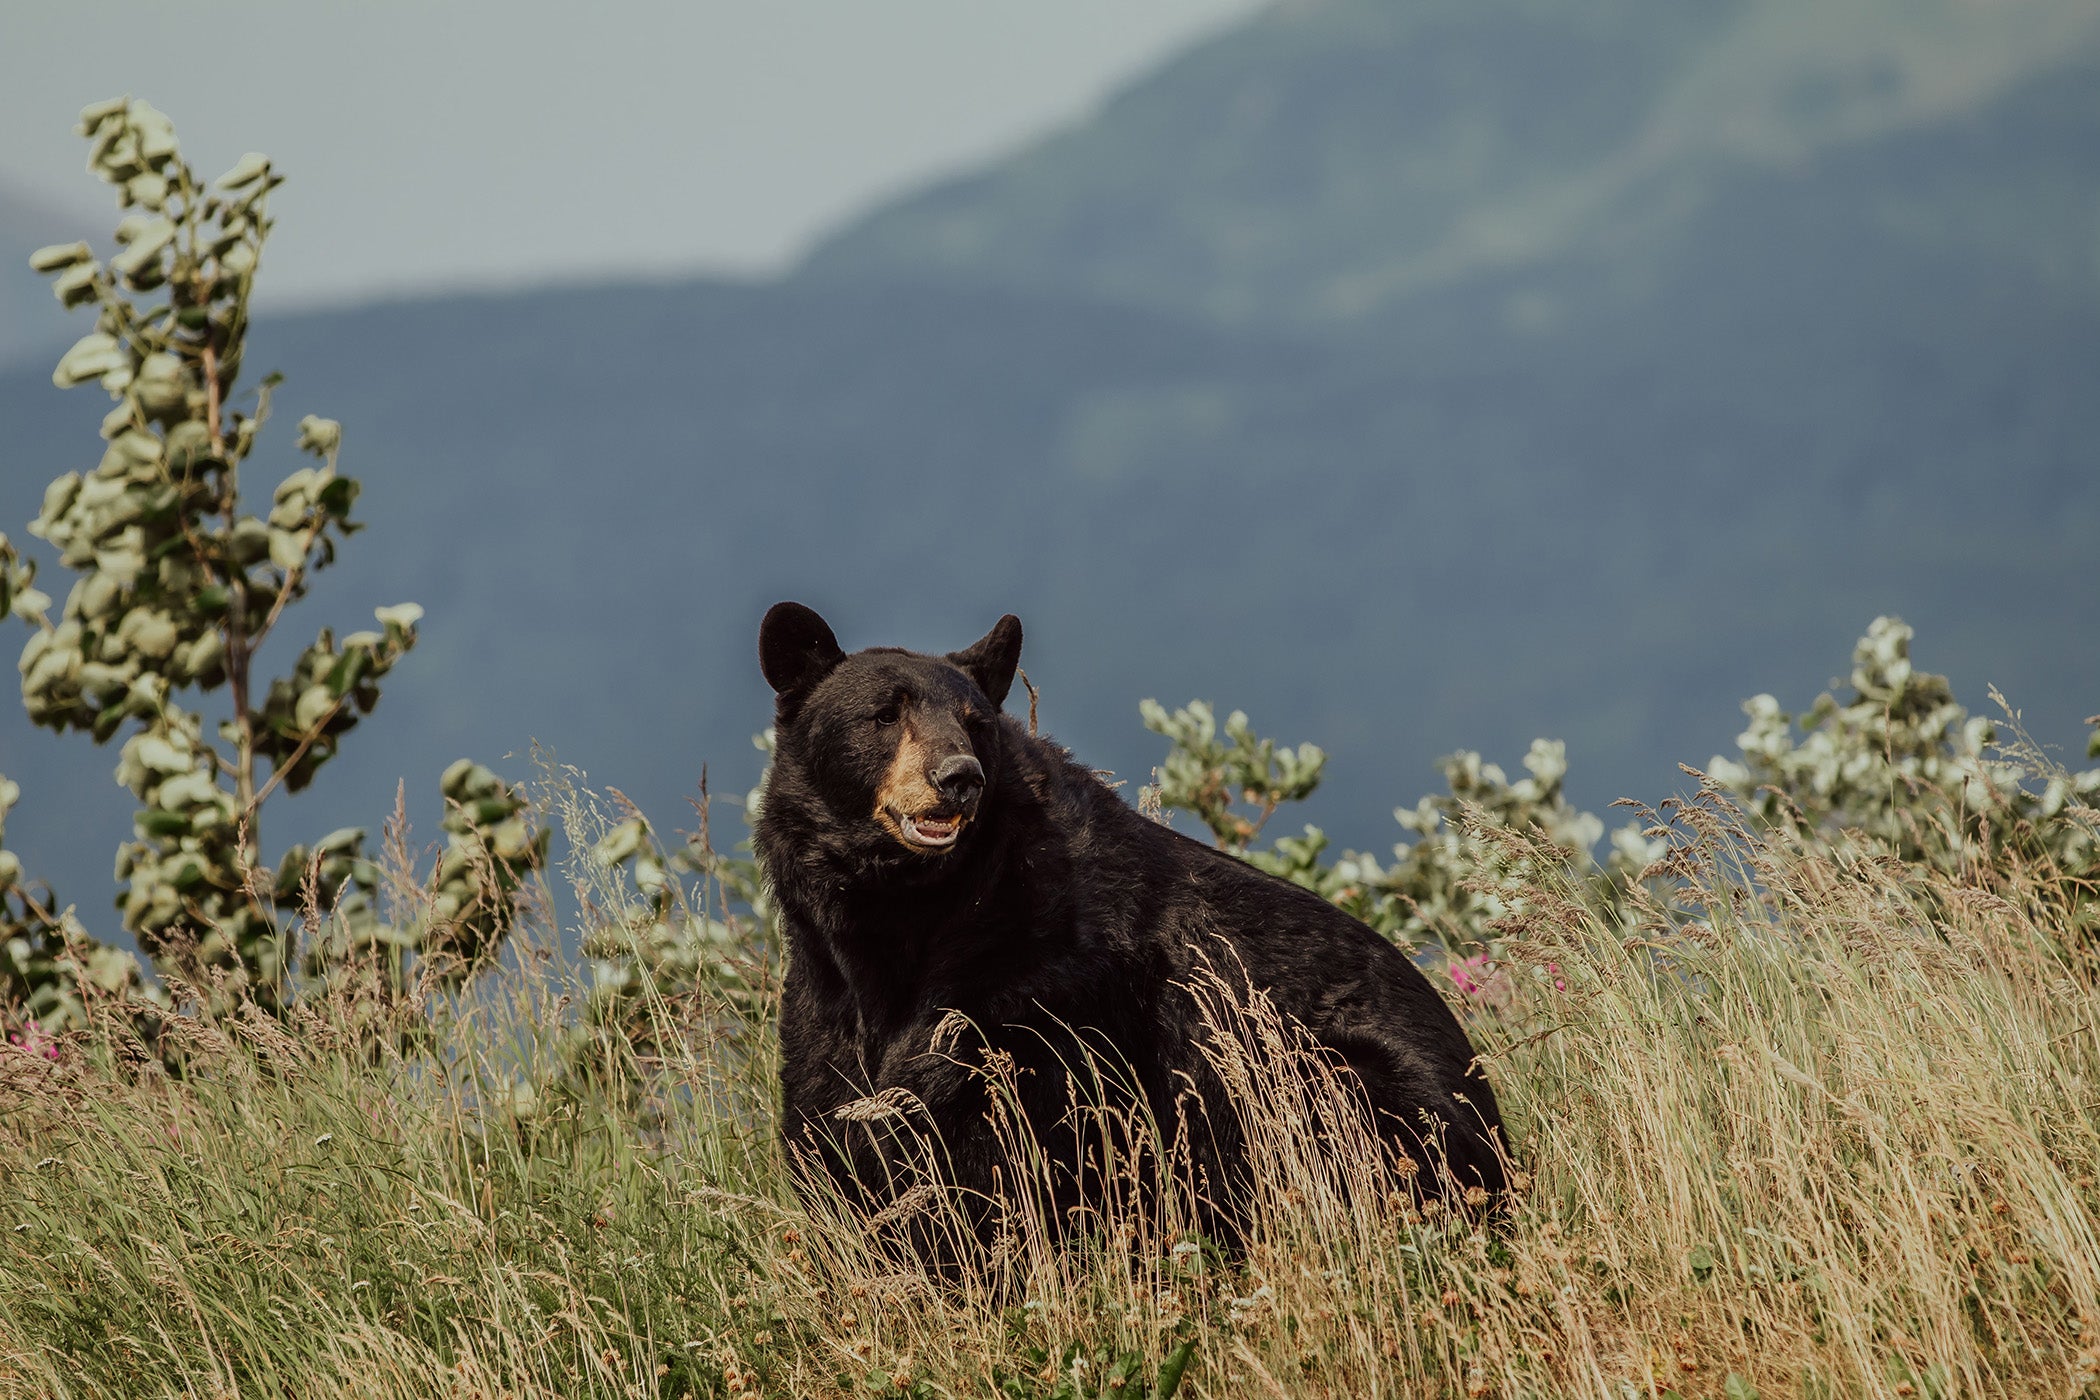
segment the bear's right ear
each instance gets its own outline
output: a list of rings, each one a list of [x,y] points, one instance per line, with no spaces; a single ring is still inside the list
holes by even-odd
[[[759,636],[759,654],[762,673],[777,695],[784,696],[809,689],[845,658],[830,627],[815,611],[800,603],[785,601],[771,607],[762,621]]]
[[[969,674],[995,708],[1003,705],[1015,674],[1022,642],[1022,625],[1017,617],[1008,613],[982,638],[965,650],[949,654],[947,660]]]

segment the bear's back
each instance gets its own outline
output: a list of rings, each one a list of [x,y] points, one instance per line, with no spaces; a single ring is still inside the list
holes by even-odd
[[[1038,739],[1035,763],[1057,765],[1057,783],[1049,790],[1052,825],[1071,835],[1071,882],[1078,924],[1119,949],[1133,985],[1143,985],[1152,1006],[1137,1034],[1144,1051],[1185,1074],[1199,1071],[1204,1037],[1193,1018],[1185,988],[1213,973],[1263,994],[1353,1069],[1389,1127],[1416,1122],[1425,1108],[1438,1119],[1434,1129],[1451,1143],[1456,1174],[1499,1190],[1503,1171],[1491,1147],[1475,1139],[1501,1126],[1498,1109],[1459,1020],[1406,952],[1316,894],[1143,816],[1099,779]]]

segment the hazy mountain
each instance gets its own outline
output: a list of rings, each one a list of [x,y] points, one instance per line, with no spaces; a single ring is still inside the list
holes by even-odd
[[[1742,177],[1798,171],[1837,154],[1922,130],[1940,134],[2049,72],[2089,66],[2100,51],[2100,9],[2082,0],[1843,0],[1819,5],[1782,0],[1610,0],[1578,6],[1532,0],[1321,0],[1282,6],[1186,55],[1109,103],[1095,118],[994,169],[947,183],[874,213],[817,250],[811,269],[842,276],[953,276],[1171,305],[1228,318],[1333,322],[1389,310],[1427,292],[1573,260],[1622,285],[1659,249],[1686,242]],[[2091,190],[2093,147],[2056,144],[2022,161],[2020,215],[1932,197],[1885,211],[1895,241],[1962,239],[1987,255],[2032,262],[2100,295]]]
[[[58,316],[47,278],[32,271],[27,264],[28,253],[46,244],[79,238],[90,228],[4,187],[0,187],[0,366],[10,366],[44,350],[64,347],[66,326]]]
[[[2084,5],[1537,4],[1287,5],[1163,68],[1079,127],[996,169],[878,210],[780,283],[629,286],[393,304],[268,323],[250,363],[290,374],[278,413],[339,416],[369,522],[298,624],[356,626],[368,606],[413,598],[430,609],[422,648],[280,837],[380,817],[400,776],[429,831],[437,771],[460,753],[493,759],[537,737],[674,824],[705,760],[720,792],[748,783],[768,702],[753,659],[756,618],[781,596],[817,604],[848,643],[955,647],[1017,610],[1047,729],[1136,783],[1160,751],[1135,718],[1141,696],[1244,705],[1265,732],[1327,744],[1336,759],[1316,814],[1360,846],[1391,842],[1390,807],[1434,786],[1433,757],[1466,745],[1512,765],[1535,733],[1566,736],[1580,800],[1664,796],[1740,728],[1736,702],[1766,688],[1803,703],[1844,668],[1849,643],[1878,611],[1899,611],[1921,628],[1920,665],[1951,673],[1972,706],[1994,682],[2026,707],[2039,737],[2069,746],[2100,701],[2100,654],[2089,643],[2100,535],[2100,67]],[[37,734],[2,709],[0,766],[26,789],[8,841],[95,907],[128,812],[105,750]],[[18,538],[49,476],[93,461],[100,397],[52,390],[41,364],[0,380],[0,525]],[[286,426],[258,478],[292,468]]]

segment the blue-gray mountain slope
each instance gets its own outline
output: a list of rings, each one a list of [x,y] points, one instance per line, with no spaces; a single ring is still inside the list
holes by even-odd
[[[768,713],[751,641],[765,603],[800,596],[853,638],[946,648],[1019,611],[1047,728],[1136,783],[1159,750],[1135,723],[1135,700],[1208,695],[1336,752],[1320,814],[1357,845],[1392,840],[1388,809],[1432,786],[1435,755],[1465,745],[1512,763],[1534,733],[1566,735],[1580,800],[1663,795],[1740,728],[1734,704],[1759,689],[1804,701],[1843,669],[1848,643],[1877,611],[1899,611],[1921,628],[1920,664],[1952,673],[1972,706],[1998,683],[2060,744],[2100,705],[2100,655],[2089,644],[2100,536],[2100,63],[2060,9],[1920,4],[1865,34],[1790,31],[1797,5],[1531,7],[1483,2],[1412,7],[1403,26],[1364,6],[1290,6],[1169,66],[1078,129],[976,180],[903,201],[836,238],[801,275],[766,285],[684,283],[391,304],[270,324],[249,363],[289,373],[279,413],[340,416],[370,522],[302,619],[355,627],[367,606],[413,598],[430,608],[423,645],[279,839],[382,816],[401,775],[427,832],[438,770],[463,752],[490,759],[538,737],[675,825],[705,759],[720,791],[740,791],[757,766],[745,738]],[[0,709],[0,766],[26,789],[8,840],[94,911],[128,816],[105,750],[33,733]],[[93,462],[99,400],[52,390],[42,368],[0,380],[0,519],[18,539],[46,478]],[[1989,44],[1964,25],[1985,12],[2012,17]],[[259,476],[293,468],[285,434]],[[1412,170],[1404,211],[1384,184]]]

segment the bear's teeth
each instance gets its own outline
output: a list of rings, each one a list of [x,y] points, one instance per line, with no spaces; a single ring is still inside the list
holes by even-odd
[[[914,837],[928,844],[944,844],[953,839],[961,823],[959,818],[945,818],[905,817],[905,824]]]

